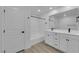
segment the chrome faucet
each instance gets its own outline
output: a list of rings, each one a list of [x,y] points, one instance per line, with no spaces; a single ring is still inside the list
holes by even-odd
[[[70,32],[70,30],[72,29],[68,28],[68,32]]]

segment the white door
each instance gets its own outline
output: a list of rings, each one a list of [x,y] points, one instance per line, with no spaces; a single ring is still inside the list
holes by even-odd
[[[2,8],[0,6],[0,54],[2,51]]]
[[[17,52],[23,49],[24,49],[24,18],[25,20],[24,16],[24,12],[25,14],[24,9],[25,11],[24,7],[5,7],[5,52]]]

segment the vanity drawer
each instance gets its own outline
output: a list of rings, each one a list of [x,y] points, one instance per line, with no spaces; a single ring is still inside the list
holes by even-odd
[[[59,48],[59,42],[57,41],[49,40],[44,41],[49,45],[56,48]]]
[[[75,40],[78,40],[79,42],[79,36],[77,35],[71,35],[71,38]]]

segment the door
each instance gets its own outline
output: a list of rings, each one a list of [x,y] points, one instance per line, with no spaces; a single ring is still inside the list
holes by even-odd
[[[0,54],[2,51],[2,8],[0,6]]]
[[[24,12],[25,14],[24,9],[25,11],[24,7],[5,7],[5,52],[14,52],[12,53],[17,52],[23,49],[24,49],[24,43],[25,45],[24,40],[24,18],[25,20],[24,16]]]

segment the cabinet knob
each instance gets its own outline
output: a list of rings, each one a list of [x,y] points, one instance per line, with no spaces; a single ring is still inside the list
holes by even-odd
[[[47,22],[44,23],[47,24]]]
[[[49,34],[48,35],[49,37]]]
[[[57,38],[54,39],[57,40]]]
[[[66,39],[66,41],[69,41],[69,39]]]
[[[24,33],[24,31],[21,31],[21,33]]]

